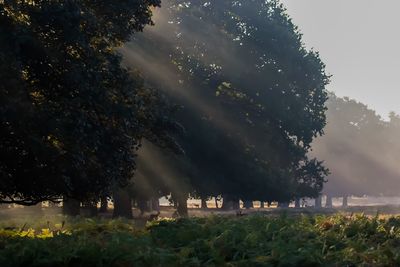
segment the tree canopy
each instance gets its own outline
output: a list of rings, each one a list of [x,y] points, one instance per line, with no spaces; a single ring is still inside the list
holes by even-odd
[[[331,93],[327,105],[327,124],[324,136],[319,138],[314,142],[312,154],[325,161],[331,172],[324,190],[326,194],[333,196],[368,195],[398,195],[398,189],[400,172],[397,167],[400,154],[398,138],[399,130],[398,115],[391,113],[388,121],[381,118],[375,111],[364,104],[346,97],[340,98]]]
[[[325,123],[325,102],[327,98],[325,87],[329,80],[318,54],[305,48],[298,29],[291,21],[282,5],[277,1],[190,1],[168,0],[163,2],[163,7],[155,12],[156,27],[146,29],[143,34],[137,35],[123,50],[127,65],[139,66],[148,81],[168,94],[181,108],[176,115],[178,120],[185,128],[186,134],[178,138],[186,154],[183,160],[173,159],[174,175],[169,179],[179,179],[176,174],[184,178],[192,192],[203,197],[229,194],[232,198],[287,201],[297,196],[296,190],[304,196],[317,196],[321,189],[327,171],[319,161],[306,157],[313,138],[321,134]],[[155,178],[165,175],[154,173]]]
[[[64,195],[79,198],[86,198],[97,195],[113,184],[125,184],[132,175],[135,165],[135,152],[139,145],[140,138],[153,130],[152,122],[159,121],[147,105],[153,102],[154,92],[147,90],[140,79],[135,79],[127,69],[121,67],[121,57],[116,49],[130,38],[132,32],[141,31],[145,25],[151,24],[151,8],[161,4],[156,0],[132,0],[116,1],[101,0],[94,1],[0,1],[0,190],[0,201],[24,204],[34,204],[39,201]]]
[[[259,0],[243,1],[165,0],[161,9],[152,9],[160,5],[160,1],[132,0],[115,2],[105,1],[5,1],[0,3],[0,124],[0,201],[29,205],[63,196],[80,200],[88,200],[111,195],[113,189],[131,184],[130,191],[136,198],[157,197],[170,194],[184,206],[188,195],[204,198],[222,195],[225,200],[289,201],[295,198],[318,196],[328,172],[321,161],[309,156],[312,140],[324,132],[328,77],[317,52],[306,49],[300,33],[278,0],[265,1]],[[157,24],[138,34],[132,34],[143,30],[146,25],[153,24],[152,17]],[[126,192],[118,200],[126,199]],[[133,174],[139,161],[138,172]]]

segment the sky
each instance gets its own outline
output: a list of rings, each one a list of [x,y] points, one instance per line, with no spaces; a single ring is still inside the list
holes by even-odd
[[[400,18],[399,14],[400,6],[400,0],[281,0],[287,8],[288,13],[303,34],[303,40],[308,48],[313,48],[319,52],[329,74],[333,75],[331,83],[327,89],[333,91],[339,96],[348,96],[366,104],[386,119],[390,110],[400,114]]]

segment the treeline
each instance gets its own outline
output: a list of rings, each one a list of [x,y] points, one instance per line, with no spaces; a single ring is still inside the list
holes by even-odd
[[[327,94],[325,87],[330,81],[317,52],[305,48],[298,29],[289,18],[279,1],[242,1],[224,0],[212,2],[197,0],[190,1],[166,0],[161,4],[155,0],[127,0],[117,1],[0,1],[0,202],[33,205],[42,201],[63,199],[71,205],[70,211],[82,202],[92,206],[101,199],[111,198],[114,202],[116,216],[131,216],[132,198],[145,209],[140,203],[163,196],[171,196],[181,216],[187,215],[186,201],[189,195],[203,199],[222,195],[224,208],[236,208],[241,198],[245,203],[251,200],[288,202],[302,197],[318,197],[328,171],[318,159],[309,156],[313,139],[322,134],[326,121],[325,117]],[[156,24],[139,33],[146,25],[153,24],[151,16]]]
[[[332,205],[331,197],[344,197],[344,205],[347,205],[347,196],[399,196],[400,174],[399,164],[400,160],[400,116],[391,111],[387,119],[381,118],[375,111],[364,104],[348,98],[340,98],[331,93],[327,102],[327,125],[324,130],[325,134],[314,141],[312,154],[322,160],[331,172],[324,187],[323,193],[327,195],[328,206]]]

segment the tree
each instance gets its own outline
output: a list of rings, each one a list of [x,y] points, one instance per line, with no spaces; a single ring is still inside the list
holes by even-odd
[[[324,65],[316,52],[306,50],[301,39],[301,35],[286,13],[284,7],[277,1],[187,1],[163,1],[163,8],[155,13],[156,27],[136,36],[123,50],[128,65],[140,66],[146,78],[169,95],[173,101],[183,106],[176,118],[186,128],[186,134],[178,139],[185,152],[185,158],[175,165],[184,178],[181,183],[187,183],[192,193],[202,198],[221,194],[235,202],[244,199],[272,200],[287,201],[298,195],[294,192],[301,186],[308,188],[312,196],[320,191],[325,171],[321,163],[307,157],[311,142],[316,136],[320,135],[325,124],[325,102],[327,98],[325,87],[329,80],[324,70]],[[304,165],[310,166],[306,175]],[[172,176],[178,183],[180,178]]]
[[[359,196],[368,195],[393,195],[398,194],[398,189],[400,172],[397,166],[400,158],[398,136],[399,130],[395,114],[391,113],[389,122],[385,121],[373,110],[366,105],[346,97],[340,98],[331,93],[327,104],[328,108],[327,117],[328,124],[325,130],[325,135],[314,142],[312,154],[325,161],[331,172],[324,190],[328,197],[344,197],[345,206],[347,196],[355,195]]]
[[[157,126],[148,124],[155,121],[151,108],[145,106],[149,94],[142,81],[133,78],[126,68],[121,67],[121,57],[116,49],[130,38],[132,32],[141,31],[145,25],[151,24],[151,8],[160,5],[158,0],[141,0],[105,1],[0,1],[0,195],[0,202],[32,205],[41,201],[62,196],[79,199],[97,198],[115,184],[124,185],[131,177],[135,167],[135,153],[142,137],[154,131],[150,136],[157,136]]]

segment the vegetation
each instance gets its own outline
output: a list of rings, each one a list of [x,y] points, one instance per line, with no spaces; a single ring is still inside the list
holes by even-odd
[[[120,66],[121,58],[115,49],[128,40],[132,32],[143,30],[144,25],[151,24],[151,7],[159,6],[159,1],[134,1],[109,1],[81,1],[77,2],[51,1],[0,1],[0,82],[0,115],[1,119],[0,160],[0,202],[14,202],[30,205],[43,200],[59,198],[63,196],[85,199],[96,197],[114,184],[126,184],[133,172],[135,165],[134,155],[140,140],[152,127],[152,111],[147,105],[149,96],[140,80],[132,78],[128,70]]]
[[[0,262],[1,266],[169,266],[398,266],[400,262],[400,218],[381,219],[377,217],[371,218],[361,215],[356,215],[349,217],[339,215],[331,217],[319,216],[286,217],[285,215],[273,218],[259,215],[239,218],[214,217],[156,221],[147,225],[146,229],[138,229],[123,221],[98,221],[88,220],[56,225],[38,232],[28,229],[0,230]]]
[[[132,208],[135,204],[141,212],[136,222],[153,221],[144,229],[127,220],[85,220],[62,216],[56,224],[36,222],[36,226],[25,223],[14,225],[7,221],[0,231],[0,266],[314,266],[400,266],[400,218],[384,219],[361,216],[269,216],[245,216],[238,206],[241,200],[246,208],[251,208],[253,201],[278,202],[280,207],[287,207],[293,199],[299,208],[301,198],[320,198],[322,191],[330,195],[397,194],[399,172],[396,167],[400,158],[400,117],[392,112],[388,121],[383,120],[364,104],[328,93],[326,89],[330,79],[317,52],[306,48],[300,32],[279,0],[165,0],[161,0],[0,1],[0,213],[7,213],[9,204],[32,206],[31,212],[40,214],[42,201],[50,201],[49,209],[62,200],[64,214],[96,217],[100,201],[102,215],[108,218],[108,203],[113,200],[113,217],[133,218]],[[202,199],[202,208],[206,208],[208,198],[223,199],[222,209],[235,209],[238,218],[219,217],[183,219],[188,216],[187,201],[188,197]],[[154,221],[160,214],[159,197],[168,197],[176,209],[172,219]],[[331,168],[330,184],[324,188],[329,171],[326,166]],[[359,180],[350,183],[353,176]]]
[[[31,2],[9,1],[1,3],[1,89],[0,202],[33,205],[45,200],[66,200],[65,211],[75,215],[80,201],[85,206],[93,206],[100,199],[112,198],[115,203],[115,216],[131,217],[131,198],[138,203],[170,194],[181,216],[187,215],[186,202],[188,195],[204,199],[223,196],[225,208],[237,207],[240,199],[248,203],[252,200],[288,202],[299,197],[317,197],[322,189],[327,170],[319,160],[308,156],[312,140],[324,132],[327,94],[325,87],[330,81],[318,54],[305,48],[299,31],[278,1],[242,1],[240,5],[230,0],[216,2],[165,0],[155,17],[160,28],[132,35],[152,23],[153,11],[160,1],[127,1],[116,3],[110,1],[90,2]],[[145,158],[148,147],[156,151],[156,156]],[[221,43],[225,52],[215,49]],[[164,164],[157,160],[164,157]]]
[[[325,135],[315,140],[313,144],[313,155],[324,161],[331,171],[328,181],[324,188],[324,193],[330,196],[337,197],[356,195],[361,196],[365,195],[376,196],[384,195],[389,196],[398,195],[399,174],[398,163],[400,156],[400,146],[398,137],[400,133],[398,114],[391,113],[388,121],[382,118],[373,110],[364,104],[348,98],[341,98],[331,93],[327,102],[327,119],[328,123],[325,129]]]
[[[173,198],[186,200],[188,194],[206,199],[210,197],[222,195],[226,203],[242,200],[280,201],[287,202],[297,197],[316,197],[321,190],[327,171],[320,161],[307,157],[312,139],[321,134],[325,123],[325,102],[327,98],[325,87],[330,80],[317,53],[306,49],[301,40],[301,35],[278,1],[241,1],[237,5],[230,1],[221,1],[210,3],[203,1],[186,1],[164,0],[162,9],[155,12],[155,27],[134,36],[133,41],[127,44],[123,52],[126,58],[126,64],[140,68],[150,83],[166,92],[172,101],[183,107],[176,112],[175,116],[185,129],[185,134],[177,137],[185,153],[184,157],[174,157],[161,151],[157,153],[153,147],[146,147],[152,155],[150,162],[159,164],[164,161],[166,166],[136,178],[137,184],[143,184],[139,179],[145,179],[145,184],[151,183],[151,188],[158,188],[162,191],[172,192]]]

